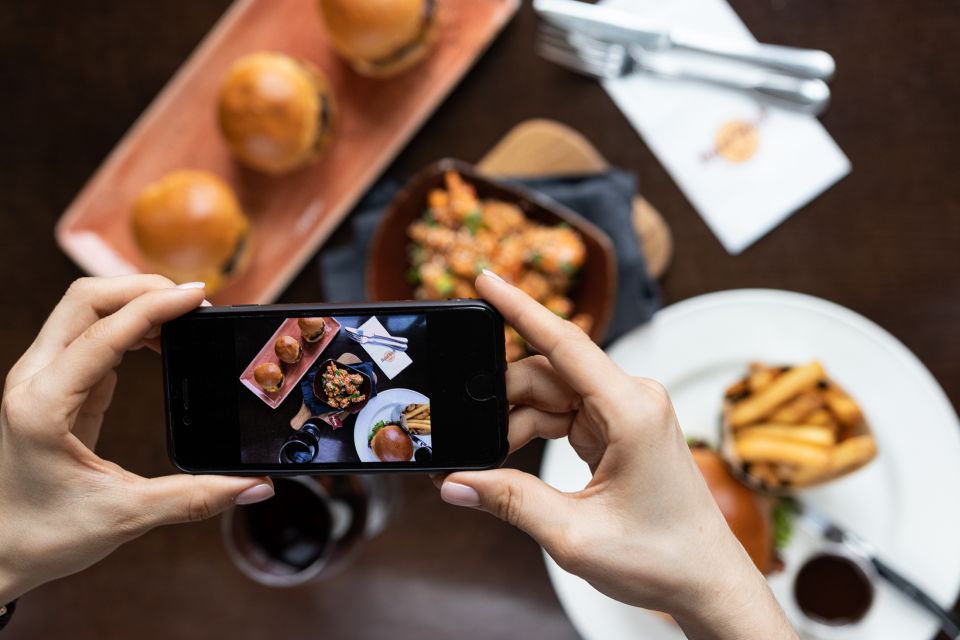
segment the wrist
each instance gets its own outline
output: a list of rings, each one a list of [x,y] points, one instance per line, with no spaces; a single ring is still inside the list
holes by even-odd
[[[749,556],[728,528],[720,548],[709,554],[714,561],[704,565],[675,611],[670,612],[690,640],[706,638],[719,640],[749,637],[760,637],[780,640],[797,638],[762,574],[758,571]]]

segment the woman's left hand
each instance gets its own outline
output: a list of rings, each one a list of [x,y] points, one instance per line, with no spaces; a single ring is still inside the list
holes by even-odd
[[[204,299],[202,282],[178,287],[161,276],[138,275],[113,278],[84,278],[75,282],[49,317],[36,339],[6,377],[0,409],[0,606],[44,582],[82,570],[103,558],[122,544],[159,525],[205,519],[237,503],[257,502],[273,495],[272,483],[265,478],[175,475],[148,480],[94,454],[103,418],[112,398],[117,377],[114,370],[125,353],[157,338],[161,324],[196,308]]]

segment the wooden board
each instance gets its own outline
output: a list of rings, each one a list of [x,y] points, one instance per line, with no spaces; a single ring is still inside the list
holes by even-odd
[[[326,328],[322,339],[312,344],[302,339],[297,318],[286,318],[260,351],[250,362],[240,376],[240,382],[271,408],[276,409],[299,383],[301,379],[338,334],[341,327],[340,323],[332,317],[324,317]],[[284,376],[283,386],[276,393],[267,393],[256,383],[253,373],[256,366],[265,362],[272,362],[280,367]],[[302,355],[300,360],[292,365],[279,361],[274,349],[275,342],[281,335],[287,335],[299,341],[302,348]]]
[[[530,177],[601,172],[609,169],[609,164],[585,137],[577,131],[558,122],[545,119],[533,119],[522,122],[509,131],[476,165],[479,171],[493,176]],[[660,213],[641,196],[634,200],[634,225],[644,249],[648,270],[655,279],[661,277],[668,268],[673,252],[673,244],[670,230]]]
[[[237,0],[116,147],[60,219],[55,231],[59,246],[87,272],[94,275],[117,275],[146,269],[134,244],[129,222],[131,204],[144,186],[176,168],[206,169],[220,175],[234,187],[254,226],[254,252],[248,269],[211,298],[217,304],[272,302],[461,78],[518,8],[519,0],[445,0],[439,8],[440,32],[435,48],[423,63],[395,78],[381,81],[359,77],[336,57],[329,45],[313,0]],[[244,169],[233,161],[218,131],[214,106],[222,78],[234,59],[259,50],[276,50],[311,61],[327,73],[335,92],[339,118],[333,140],[322,159],[314,165],[282,177],[270,177]]]

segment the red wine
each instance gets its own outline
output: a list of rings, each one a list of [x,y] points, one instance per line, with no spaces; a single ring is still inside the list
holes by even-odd
[[[321,558],[327,550],[332,532],[332,517],[324,501],[306,486],[299,482],[277,478],[274,482],[276,495],[267,501],[239,508],[237,515],[243,519],[251,542],[271,558],[298,571],[305,569]]]

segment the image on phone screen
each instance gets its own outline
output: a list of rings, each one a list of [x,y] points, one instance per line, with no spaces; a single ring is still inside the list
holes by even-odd
[[[506,454],[506,420],[504,329],[500,315],[479,301],[450,302],[344,306],[291,305],[199,310],[164,325],[162,336],[170,455],[179,468],[190,472],[293,473],[336,471],[483,469],[501,463]]]
[[[245,464],[284,464],[431,461],[433,456],[427,321],[425,314],[391,315],[375,316],[329,316],[247,319],[235,334],[241,463]]]

